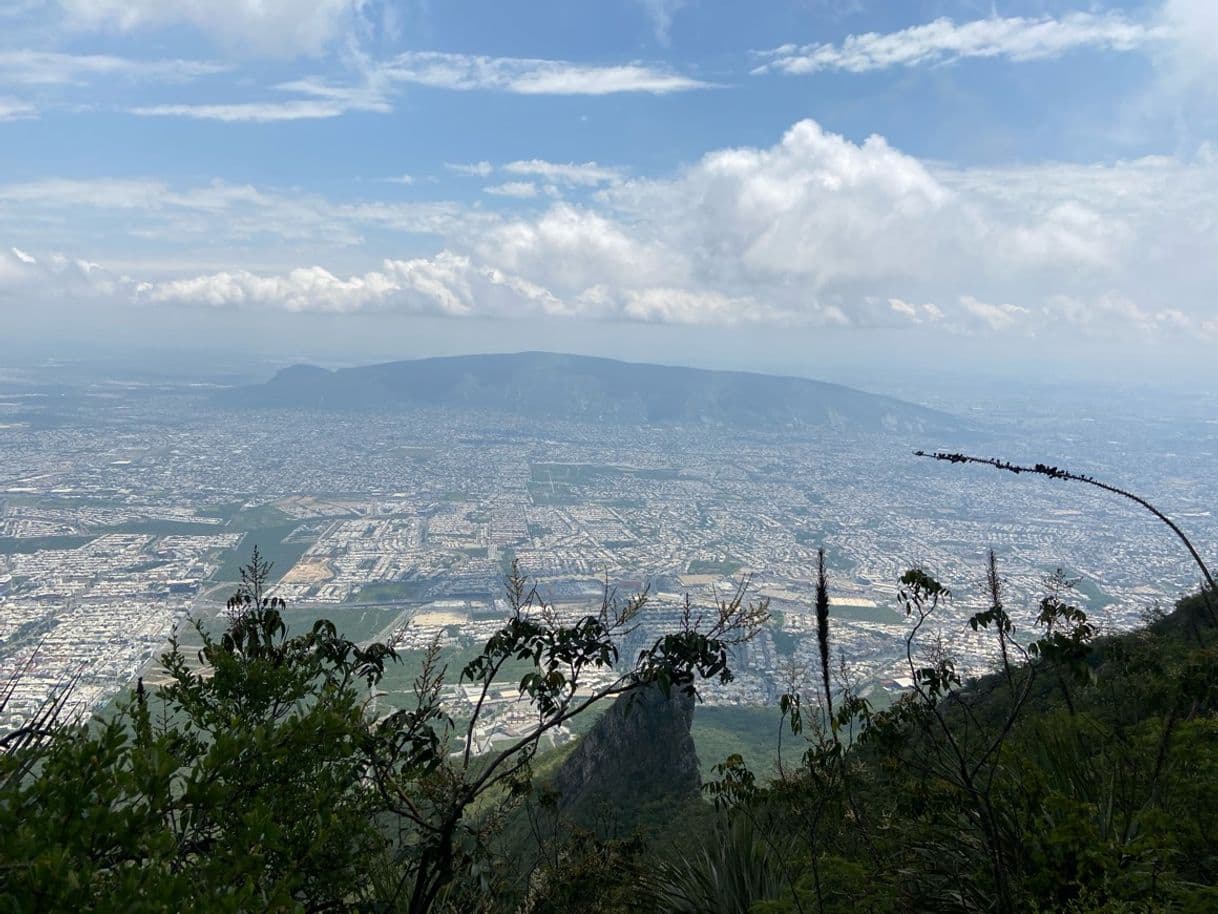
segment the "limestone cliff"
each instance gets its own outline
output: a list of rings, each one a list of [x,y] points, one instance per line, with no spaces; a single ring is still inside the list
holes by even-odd
[[[629,820],[644,808],[678,803],[699,792],[700,783],[699,763],[691,733],[695,699],[675,687],[667,697],[658,687],[648,687],[620,697],[585,736],[560,769],[555,782],[561,811],[578,820],[597,815],[597,807],[609,807],[622,819]]]

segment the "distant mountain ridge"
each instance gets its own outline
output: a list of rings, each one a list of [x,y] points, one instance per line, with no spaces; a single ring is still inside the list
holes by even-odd
[[[903,432],[947,431],[963,425],[957,418],[929,408],[835,384],[805,378],[627,362],[604,358],[541,352],[440,357],[384,363],[333,371],[305,364],[285,368],[264,384],[229,389],[216,395],[217,402],[230,408],[301,409],[344,412],[426,407],[469,408],[530,417],[651,424],[813,428],[836,427]]]

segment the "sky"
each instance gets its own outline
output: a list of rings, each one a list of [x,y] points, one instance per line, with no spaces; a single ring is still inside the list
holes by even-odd
[[[1218,62],[1218,4],[1212,0],[754,0],[0,0],[0,337],[8,354],[210,348],[327,363],[480,351],[549,349],[847,379],[973,371],[1009,376],[1218,380]]]

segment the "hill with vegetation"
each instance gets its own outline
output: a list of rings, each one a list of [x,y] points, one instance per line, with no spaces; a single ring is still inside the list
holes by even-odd
[[[706,425],[745,428],[850,428],[864,430],[927,433],[959,430],[964,423],[942,412],[839,385],[801,378],[623,362],[610,359],[540,352],[418,359],[336,370],[300,365],[282,370],[265,384],[231,389],[217,394],[218,403],[237,408],[278,408],[365,412],[410,408],[437,408],[482,410],[524,417],[676,425]]]

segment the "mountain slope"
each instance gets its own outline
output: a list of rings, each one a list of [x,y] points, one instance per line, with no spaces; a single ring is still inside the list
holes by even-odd
[[[838,385],[801,378],[634,363],[592,357],[536,352],[446,357],[386,363],[332,371],[302,364],[285,369],[263,385],[231,389],[218,394],[217,401],[228,407],[305,409],[343,412],[427,407],[483,410],[525,417],[679,425],[699,424],[734,427],[832,427],[909,432],[944,431],[961,427],[956,418],[924,407]]]

